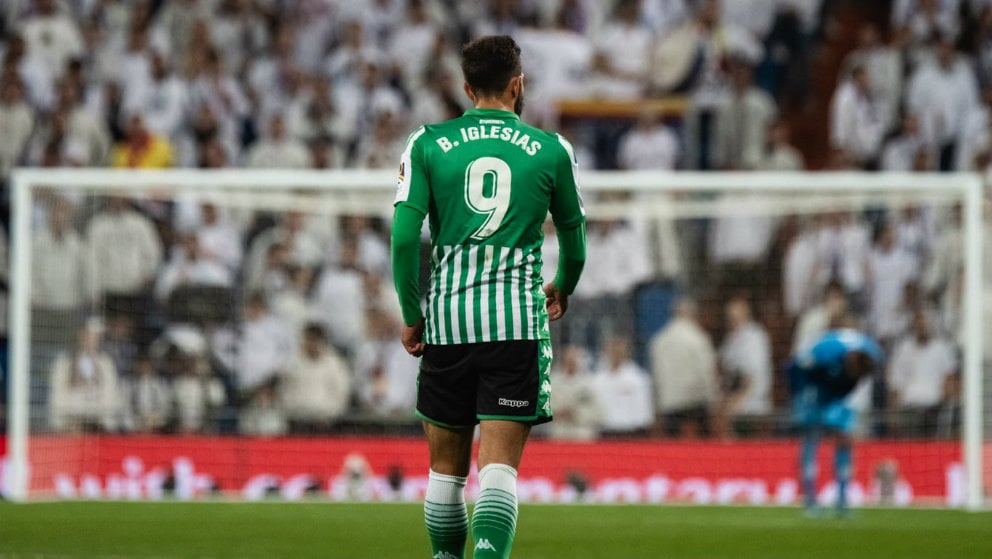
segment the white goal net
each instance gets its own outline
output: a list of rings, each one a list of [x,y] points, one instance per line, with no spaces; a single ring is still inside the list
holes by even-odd
[[[589,218],[587,267],[565,318],[554,325],[553,424],[536,429],[521,471],[521,499],[536,501],[748,503],[798,503],[798,445],[784,366],[791,357],[833,326],[857,327],[878,340],[886,351],[885,369],[853,394],[848,404],[858,412],[851,500],[856,505],[936,505],[980,508],[992,482],[990,432],[988,333],[982,334],[983,317],[989,317],[992,283],[982,243],[991,233],[980,181],[972,175],[587,173],[580,178]],[[418,499],[426,479],[426,450],[412,413],[418,362],[403,353],[397,340],[399,317],[390,273],[389,236],[394,175],[376,172],[30,170],[14,173],[11,279],[11,366],[2,490],[11,498],[257,498],[368,500]],[[819,494],[830,499],[832,463],[826,445],[820,456]],[[553,227],[548,224],[544,274],[553,276],[557,253]]]

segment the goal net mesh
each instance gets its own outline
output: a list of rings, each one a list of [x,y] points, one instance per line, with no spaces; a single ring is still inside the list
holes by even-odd
[[[19,293],[31,301],[27,333],[29,498],[262,498],[360,500],[419,499],[426,481],[426,451],[413,413],[418,365],[398,344],[400,317],[390,273],[391,175],[294,180],[292,174],[268,187],[209,177],[177,186],[146,184],[134,173],[128,187],[30,183],[30,215],[30,280]],[[967,497],[962,438],[966,327],[964,189],[883,188],[856,174],[864,188],[805,187],[800,174],[794,189],[749,179],[752,188],[680,187],[678,175],[592,175],[583,193],[588,211],[588,252],[585,272],[564,319],[554,324],[553,423],[535,429],[521,472],[521,498],[534,501],[750,503],[798,503],[798,447],[784,365],[831,327],[859,327],[880,341],[887,354],[884,371],[848,399],[857,416],[853,504],[962,504]],[[819,485],[824,500],[834,491],[830,440],[821,448]],[[549,222],[544,251],[546,279],[554,277],[558,246]],[[427,240],[425,228],[422,284],[427,285]]]

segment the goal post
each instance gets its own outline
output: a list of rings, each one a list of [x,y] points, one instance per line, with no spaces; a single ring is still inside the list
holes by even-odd
[[[781,213],[813,213],[833,208],[862,208],[892,200],[938,200],[962,205],[963,255],[961,393],[961,456],[964,472],[963,505],[971,511],[985,508],[984,490],[992,481],[984,471],[983,456],[988,446],[984,429],[988,423],[984,405],[983,307],[984,286],[983,269],[983,183],[977,174],[830,173],[585,172],[580,177],[583,196],[601,198],[586,203],[589,219],[637,217],[686,219],[766,213],[772,205]],[[189,170],[138,171],[93,169],[16,169],[12,174],[10,362],[6,463],[2,480],[6,497],[18,502],[30,499],[32,300],[32,223],[35,198],[40,189],[78,191],[96,195],[123,193],[150,198],[175,196],[181,192],[207,192],[232,197],[227,202],[257,207],[311,204],[332,215],[351,211],[389,217],[396,175],[389,171]],[[613,197],[611,193],[627,193],[629,197]],[[305,192],[305,200],[296,199]]]

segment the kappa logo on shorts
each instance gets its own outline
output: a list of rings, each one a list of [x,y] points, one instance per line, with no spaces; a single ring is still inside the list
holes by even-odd
[[[503,398],[498,398],[498,405],[503,406],[509,407],[520,408],[526,407],[530,404],[528,400],[515,400]]]

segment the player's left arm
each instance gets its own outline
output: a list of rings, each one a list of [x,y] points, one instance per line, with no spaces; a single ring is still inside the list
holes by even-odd
[[[404,323],[402,342],[407,352],[418,357],[422,354],[424,345],[422,339],[424,324],[420,300],[419,276],[420,260],[420,233],[428,208],[430,192],[421,144],[416,141],[423,133],[424,129],[420,128],[411,135],[401,159],[396,197],[394,203],[394,216],[391,234],[391,256],[394,284],[398,296]]]
[[[559,257],[557,277],[544,289],[548,297],[549,318],[554,321],[561,317],[567,309],[568,297],[574,291],[583,270],[586,256],[585,212],[578,188],[577,176],[577,164],[572,147],[568,141],[557,135],[562,149],[556,161],[555,185],[549,208],[556,228],[559,245]]]

